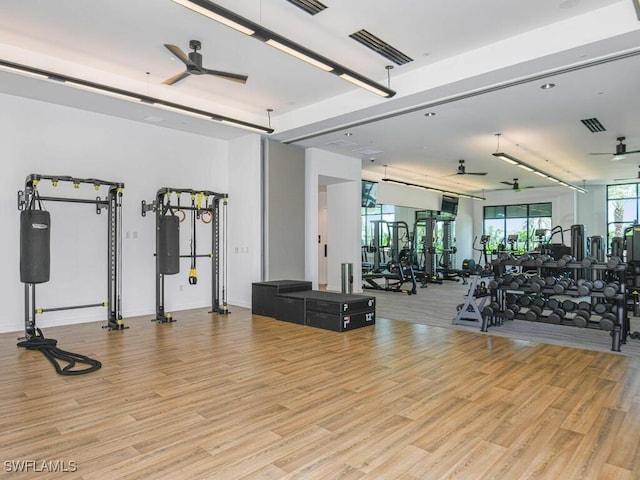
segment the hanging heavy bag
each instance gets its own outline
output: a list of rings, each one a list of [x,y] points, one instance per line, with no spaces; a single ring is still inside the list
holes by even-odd
[[[180,269],[179,240],[179,218],[172,214],[170,215],[161,215],[158,219],[158,259],[159,273],[166,275],[171,275],[179,273]]]
[[[20,225],[20,276],[21,282],[34,284],[47,282],[50,278],[50,215],[48,211],[32,209],[28,209],[21,212]]]

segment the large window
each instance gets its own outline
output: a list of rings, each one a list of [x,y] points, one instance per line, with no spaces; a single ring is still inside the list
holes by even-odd
[[[490,251],[500,250],[502,247],[519,253],[536,249],[538,240],[537,233],[542,230],[551,231],[552,211],[552,203],[537,203],[533,204],[490,206],[484,207],[484,217],[483,234],[490,236],[486,247]]]
[[[607,225],[608,245],[613,237],[622,237],[626,228],[634,225],[638,221],[639,201],[639,183],[628,184],[612,185],[607,186]]]

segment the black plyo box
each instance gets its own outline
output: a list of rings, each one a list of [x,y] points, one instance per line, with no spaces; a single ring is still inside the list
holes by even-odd
[[[375,310],[375,297],[369,296],[322,291],[310,291],[305,293],[306,301],[306,310],[336,315],[346,315]]]
[[[283,293],[310,290],[312,289],[312,283],[307,281],[291,280],[279,280],[275,281],[257,282],[252,284],[252,313],[258,315],[263,315],[272,317],[276,317],[277,301],[276,296]]]
[[[279,320],[290,322],[302,325],[305,325],[305,301],[304,297],[295,297],[295,292],[288,295],[279,295],[275,297],[275,318]]]
[[[345,315],[335,315],[307,310],[306,315],[306,325],[323,329],[341,332],[375,324],[375,311],[363,312],[356,313]]]

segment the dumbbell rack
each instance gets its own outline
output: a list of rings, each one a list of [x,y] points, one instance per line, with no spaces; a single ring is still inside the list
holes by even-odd
[[[457,314],[452,323],[455,324],[463,324],[467,321],[476,321],[480,323],[482,329],[487,327],[483,325],[487,319],[483,319],[482,311],[487,301],[491,298],[490,293],[481,279],[481,275],[472,275],[467,295],[465,295],[465,300],[463,304],[458,305]]]
[[[621,344],[625,343],[630,330],[629,319],[627,313],[626,264],[620,263],[613,265],[605,263],[592,263],[587,268],[583,262],[547,261],[543,263],[533,258],[523,262],[516,259],[498,260],[493,262],[495,281],[490,282],[491,307],[484,309],[481,330],[486,332],[490,326],[501,326],[505,319],[515,319],[596,329],[608,332],[612,338],[612,351],[620,351]],[[551,299],[564,296],[570,299],[587,298],[592,306],[605,302],[613,308],[608,316],[589,315],[585,318],[569,315],[550,314],[548,310],[542,310],[540,315],[526,315],[529,309],[517,308],[513,311],[507,308],[507,296],[518,298],[516,302],[520,305],[523,296],[530,296],[533,300],[540,299],[546,303]],[[506,267],[520,266],[521,271],[543,278],[556,274],[569,280],[561,294],[550,285],[535,285],[531,282],[522,281],[523,274],[519,275],[519,282],[503,283]],[[608,277],[607,289],[592,290],[586,295],[579,293],[576,278],[604,278]],[[535,320],[530,319],[535,316]]]

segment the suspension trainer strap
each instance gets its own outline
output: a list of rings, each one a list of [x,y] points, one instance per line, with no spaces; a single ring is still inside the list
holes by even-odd
[[[191,263],[191,267],[188,280],[190,285],[193,285],[197,284],[196,254],[196,231],[197,211],[195,201],[195,194],[192,194],[191,197],[192,202],[191,203],[192,208],[191,213],[191,228],[192,226],[191,234],[190,251]]]

